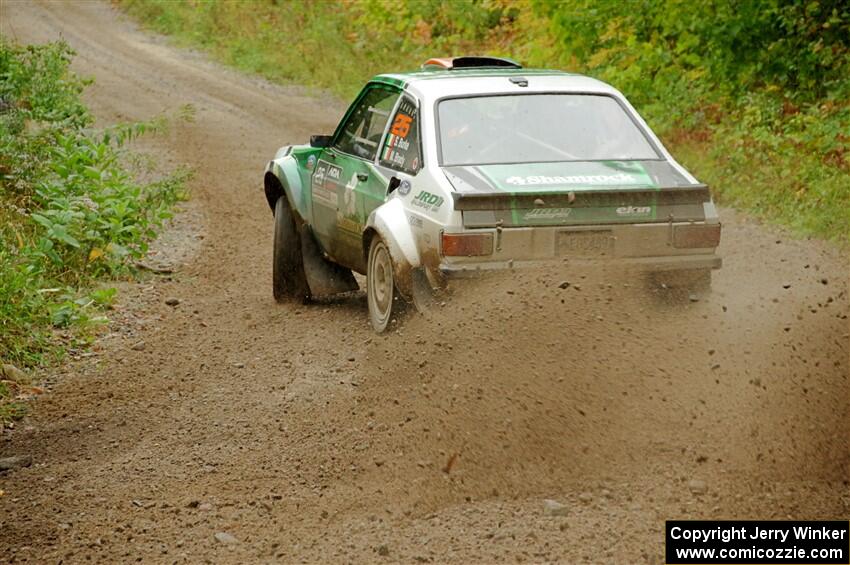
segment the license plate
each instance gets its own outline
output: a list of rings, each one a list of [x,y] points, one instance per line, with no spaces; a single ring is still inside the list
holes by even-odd
[[[612,255],[614,240],[610,231],[598,230],[596,231],[568,231],[558,232],[556,243],[557,252],[559,256],[570,257],[576,256],[581,257]]]

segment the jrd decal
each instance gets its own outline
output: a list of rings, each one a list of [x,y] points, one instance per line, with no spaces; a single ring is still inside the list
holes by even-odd
[[[412,206],[419,207],[431,211],[439,210],[444,202],[443,198],[425,191],[420,191],[413,199],[411,202]]]

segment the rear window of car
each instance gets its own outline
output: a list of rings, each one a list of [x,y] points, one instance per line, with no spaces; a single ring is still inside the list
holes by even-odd
[[[643,160],[660,159],[659,155],[644,133],[615,99],[606,95],[580,94],[525,94],[519,95],[484,96],[445,99],[439,102],[437,113],[442,166],[605,160]]]

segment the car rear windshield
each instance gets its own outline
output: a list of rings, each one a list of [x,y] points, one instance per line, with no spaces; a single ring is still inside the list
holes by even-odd
[[[565,161],[660,159],[659,156],[642,131],[615,99],[605,95],[579,94],[527,94],[521,95],[484,96],[446,99],[439,103],[438,110],[441,151],[442,166],[498,164]]]

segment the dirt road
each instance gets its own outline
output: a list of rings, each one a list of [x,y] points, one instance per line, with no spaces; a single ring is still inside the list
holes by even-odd
[[[847,518],[850,513],[850,328],[848,320],[848,258],[824,243],[796,240],[724,210],[724,261],[709,299],[665,308],[625,276],[550,270],[481,282],[464,290],[428,318],[414,317],[395,333],[376,337],[368,327],[363,296],[305,306],[274,304],[270,291],[271,216],[260,191],[262,167],[278,146],[332,130],[342,109],[339,103],[236,74],[136,29],[108,5],[4,1],[0,6],[2,32],[23,43],[65,38],[78,52],[74,68],[97,79],[86,96],[101,122],[142,119],[191,103],[198,109],[195,122],[176,126],[158,145],[165,160],[196,167],[189,229],[166,245],[197,251],[171,276],[154,277],[125,289],[113,323],[88,356],[72,360],[51,376],[51,391],[36,403],[33,416],[0,437],[0,456],[30,454],[35,464],[0,477],[0,562],[254,562],[661,562],[665,518]],[[544,516],[544,498],[566,504],[565,516]]]

